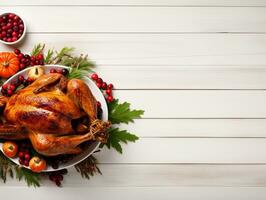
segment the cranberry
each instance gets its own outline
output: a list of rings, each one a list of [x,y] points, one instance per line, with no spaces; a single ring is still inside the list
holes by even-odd
[[[15,15],[11,13],[7,16],[11,19],[12,19],[16,16]]]
[[[21,159],[19,159],[19,163],[22,165],[24,165],[24,161]]]
[[[67,75],[68,74],[68,70],[66,69],[62,69],[62,73],[63,75]]]
[[[27,160],[25,160],[24,163],[25,166],[29,166],[29,161]]]
[[[98,79],[98,75],[95,73],[91,75],[91,78],[96,81]]]
[[[112,90],[108,89],[106,91],[107,96],[108,95],[112,95]]]
[[[102,84],[100,83],[96,83],[97,87],[100,88],[102,87]]]
[[[20,63],[19,67],[21,68],[19,69],[24,69],[26,67],[24,63]]]
[[[19,75],[18,79],[21,83],[22,82],[24,81],[24,77],[21,75]]]
[[[25,154],[24,159],[25,157],[25,160],[29,161],[30,159],[30,155],[29,154]]]
[[[44,56],[43,58],[43,54],[38,54],[36,58],[39,60],[43,60]]]
[[[10,97],[13,93],[14,92],[10,89],[9,90],[8,88],[7,93]]]
[[[2,31],[1,35],[3,36],[1,37],[5,37],[7,35],[6,31]]]
[[[12,26],[12,24],[11,23],[7,23],[7,25],[6,25],[9,30]]]
[[[110,104],[113,100],[113,96],[107,96],[107,100]]]
[[[5,90],[7,90],[9,85],[7,84],[6,84],[1,87]]]
[[[50,73],[56,73],[57,71],[56,70],[52,68],[51,70],[50,68]]]
[[[107,88],[109,89],[113,89],[113,84],[108,84]]]
[[[12,37],[12,42],[18,41],[16,40],[19,38],[15,37]]]
[[[18,49],[16,49],[15,48],[14,53],[18,55],[19,54],[22,52]]]
[[[9,89],[13,91],[17,88],[16,87],[14,84],[10,84]]]
[[[12,42],[12,39],[11,38],[7,38],[7,42]]]
[[[108,83],[104,82],[102,84],[102,89],[105,90],[107,89],[107,84]]]
[[[24,56],[20,61],[21,63],[25,64],[26,60]]]
[[[13,30],[17,32],[19,31],[19,27],[17,25],[13,27]]]
[[[96,82],[102,84],[103,80],[100,78],[98,78]]]
[[[7,33],[11,33],[10,34],[14,31],[12,29],[8,29],[7,32]]]
[[[20,19],[16,14],[14,17],[14,21],[18,22]]]
[[[101,107],[101,104],[98,100],[97,103],[97,107]]]
[[[30,60],[31,58],[31,56],[27,54],[24,55],[25,58]]]
[[[20,24],[19,27],[20,30],[24,30],[24,25],[22,24]]]
[[[23,152],[19,152],[19,154],[18,155],[20,159],[24,158],[24,153]]]
[[[63,70],[62,69],[58,69],[57,72],[57,73],[62,74],[63,74]]]
[[[21,52],[19,55],[18,53],[18,58],[20,59],[24,58],[24,56]]]
[[[16,32],[12,32],[12,36],[15,37],[18,35]]]

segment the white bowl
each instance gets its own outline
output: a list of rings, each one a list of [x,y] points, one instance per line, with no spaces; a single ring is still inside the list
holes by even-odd
[[[19,16],[22,21],[24,26],[24,30],[21,36],[17,41],[13,42],[6,42],[0,39],[0,43],[2,43],[8,45],[14,45],[20,43],[24,38],[26,34],[26,25],[25,20],[18,15],[14,13],[10,12],[6,13],[4,13],[0,15],[1,18],[3,15],[9,14],[13,14]]]
[[[90,145],[87,146],[82,153],[79,154],[74,156],[73,159],[72,159],[65,163],[61,164],[60,164],[58,169],[54,169],[50,166],[48,166],[46,170],[43,170],[43,172],[55,171],[60,170],[71,167],[84,160],[85,159],[98,149],[100,142],[95,141]],[[103,111],[102,116],[102,120],[107,121],[108,119],[108,110],[106,102],[104,97],[101,91],[100,90],[93,81],[89,78],[82,79],[86,82],[95,98],[101,103],[101,106]],[[19,72],[7,80],[4,84],[9,83],[10,83],[15,80],[17,80],[19,75],[24,75],[22,76],[27,77],[28,71],[33,67],[29,67]],[[53,68],[57,69],[62,68],[70,69],[68,67],[60,65],[45,65],[45,73],[49,73],[50,69]],[[14,158],[10,158],[12,161],[18,165],[20,165],[18,156]],[[0,148],[2,152],[2,143],[0,143]],[[28,168],[30,167],[22,166],[21,164],[22,167]]]

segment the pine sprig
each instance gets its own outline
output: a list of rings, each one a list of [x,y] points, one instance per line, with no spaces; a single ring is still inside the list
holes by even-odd
[[[134,142],[139,139],[136,135],[130,133],[125,130],[120,130],[117,128],[112,128],[108,130],[109,134],[109,137],[107,143],[105,144],[109,150],[111,147],[113,148],[118,152],[122,154],[123,152],[121,144],[121,142],[127,144],[129,142]]]
[[[44,63],[49,64],[51,64],[52,58],[54,54],[54,50],[50,49],[49,49],[47,53],[47,54],[44,59]]]
[[[19,167],[20,166],[15,166],[16,177],[19,181],[23,179],[25,180],[28,186],[39,187],[40,185],[40,179],[39,174],[33,172],[25,168]]]
[[[23,179],[24,180],[25,180],[28,186],[40,187],[40,179],[39,174],[33,172],[25,168],[22,168],[17,165],[9,160],[1,153],[0,154],[0,178],[4,181],[2,182],[6,182],[8,174],[12,179],[14,176],[14,172],[16,173],[16,177],[19,181]]]
[[[0,177],[3,181],[5,183],[7,179],[7,177],[9,174],[12,179],[13,177],[13,165],[11,165],[7,158],[1,153],[0,154]]]
[[[117,124],[124,123],[128,124],[130,122],[134,122],[134,119],[139,118],[144,114],[144,111],[142,110],[131,110],[130,107],[130,103],[126,102],[120,104],[117,98],[114,101],[108,104],[109,118],[112,124]]]
[[[41,53],[42,53],[45,47],[45,44],[38,44],[36,45],[35,45],[31,53],[32,56],[36,56]]]
[[[77,172],[81,174],[82,178],[90,179],[90,177],[91,177],[98,173],[98,174],[102,174],[100,170],[97,165],[97,159],[93,156],[92,155],[90,156],[81,162],[75,165],[75,170],[76,168]]]

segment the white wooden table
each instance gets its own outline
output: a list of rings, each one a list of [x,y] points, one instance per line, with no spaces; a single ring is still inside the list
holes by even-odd
[[[7,1],[1,0],[0,5],[0,13],[10,11],[20,14],[26,20],[28,27],[28,36],[21,48],[28,52],[34,44],[41,42],[50,47],[60,48],[66,45],[76,47],[77,53],[86,52],[99,65],[97,71],[106,79],[114,83],[117,89],[114,95],[131,102],[133,107],[146,109],[144,119],[138,120],[129,129],[140,136],[140,140],[135,144],[131,144],[126,147],[122,156],[112,151],[103,151],[98,157],[103,176],[94,177],[89,181],[80,179],[78,174],[71,169],[62,189],[57,188],[47,181],[40,189],[27,188],[25,184],[10,180],[5,184],[0,183],[0,198],[18,198],[22,200],[35,197],[39,200],[56,199],[62,200],[79,199],[225,199],[266,199],[266,29],[266,0],[89,0],[15,0]],[[1,46],[0,51],[6,50],[7,46]]]

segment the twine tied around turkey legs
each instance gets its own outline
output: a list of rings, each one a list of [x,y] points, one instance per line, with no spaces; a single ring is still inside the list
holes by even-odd
[[[101,142],[102,143],[106,143],[109,135],[107,129],[108,131],[108,129],[111,125],[112,124],[108,121],[105,121],[107,122],[97,119],[93,121],[90,126],[90,133],[92,137],[93,140],[96,140]]]

